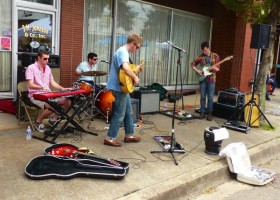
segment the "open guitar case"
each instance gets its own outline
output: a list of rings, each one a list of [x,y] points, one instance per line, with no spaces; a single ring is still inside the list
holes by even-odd
[[[81,154],[83,155],[78,154],[74,157],[69,157],[56,155],[52,155],[52,151],[60,147],[67,146],[79,149],[75,146],[70,144],[63,143],[59,144],[55,144],[45,149],[44,154],[46,154],[36,157],[29,162],[25,169],[25,173],[28,178],[36,180],[41,180],[54,178],[57,179],[69,179],[77,177],[100,178],[108,179],[112,179],[119,180],[124,178],[127,173],[129,169],[129,163],[124,162],[116,160],[113,160],[119,164],[117,165],[112,163],[106,158],[102,158],[93,154]]]

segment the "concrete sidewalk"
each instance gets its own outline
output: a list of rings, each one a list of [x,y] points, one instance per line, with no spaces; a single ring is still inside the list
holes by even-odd
[[[171,135],[172,125],[172,118],[159,114],[144,115],[144,124],[136,129],[136,134],[142,136],[142,142],[135,144],[125,144],[119,148],[102,145],[107,133],[105,119],[97,119],[90,121],[85,121],[81,124],[84,128],[97,132],[98,136],[78,132],[74,134],[60,135],[55,142],[60,143],[69,143],[79,147],[87,147],[91,149],[98,155],[115,159],[130,163],[130,170],[123,180],[111,180],[87,178],[74,178],[68,181],[55,179],[41,180],[29,180],[24,173],[25,167],[33,158],[43,154],[45,148],[49,147],[51,144],[34,139],[28,142],[25,138],[25,131],[28,123],[18,126],[16,116],[0,112],[0,143],[3,154],[0,159],[0,177],[1,199],[100,199],[117,199],[121,200],[128,199],[189,199],[201,193],[203,189],[218,185],[230,179],[228,167],[226,161],[218,156],[204,153],[205,146],[204,141],[204,129],[211,126],[220,126],[227,120],[213,117],[213,121],[194,119],[182,123],[175,119],[175,133],[176,139],[186,150],[185,154],[173,153],[179,164],[175,165],[170,153],[150,154],[151,151],[163,150],[153,138],[155,136],[166,136]],[[271,101],[267,101],[266,108],[266,116],[272,125],[277,128],[275,132],[254,127],[246,134],[228,129],[231,137],[222,142],[223,147],[230,143],[243,141],[246,145],[250,154],[251,160],[254,165],[267,161],[277,153],[280,146],[279,117],[275,111],[280,109],[280,91],[278,87],[275,92],[276,96],[271,96]],[[185,111],[192,114],[199,103],[199,95],[184,96]],[[123,143],[124,132],[122,129],[117,137]],[[165,102],[161,101],[162,108]],[[169,103],[169,109],[173,105]],[[181,102],[177,103],[180,108]],[[39,134],[37,131],[32,134]]]

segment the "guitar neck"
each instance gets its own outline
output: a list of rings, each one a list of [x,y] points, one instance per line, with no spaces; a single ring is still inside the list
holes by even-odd
[[[226,61],[227,61],[233,58],[233,56],[228,56],[230,57],[227,57],[215,64],[211,67],[210,68],[211,71],[212,67],[220,65]]]

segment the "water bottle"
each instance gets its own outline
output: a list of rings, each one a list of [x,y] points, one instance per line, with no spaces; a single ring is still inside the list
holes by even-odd
[[[31,140],[32,138],[32,132],[30,127],[29,125],[26,131],[26,140]]]
[[[167,103],[165,103],[164,106],[164,111],[167,111],[168,109]]]

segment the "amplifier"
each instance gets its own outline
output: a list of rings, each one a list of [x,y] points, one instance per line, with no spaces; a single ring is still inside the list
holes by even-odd
[[[136,99],[131,98],[131,102],[132,110],[133,113],[132,118],[134,123],[138,123],[139,121],[139,101],[140,100]],[[113,100],[112,107],[112,114],[114,111],[114,102]],[[121,125],[122,126],[124,126],[123,121]],[[110,119],[108,120],[111,120],[111,116]]]
[[[239,109],[241,108],[240,107],[238,108],[221,104],[214,102],[213,105],[213,110],[212,115],[216,117],[222,118],[228,120],[237,120],[242,121],[244,118],[244,111]]]
[[[158,112],[160,107],[160,95],[158,91],[150,90],[137,90],[139,91],[134,91],[131,95],[131,97],[139,100],[139,109],[141,114],[149,113]]]
[[[244,105],[245,101],[245,93],[237,92],[231,92],[223,91],[219,91],[218,94],[218,99],[217,103],[220,104],[233,107],[239,107]]]

